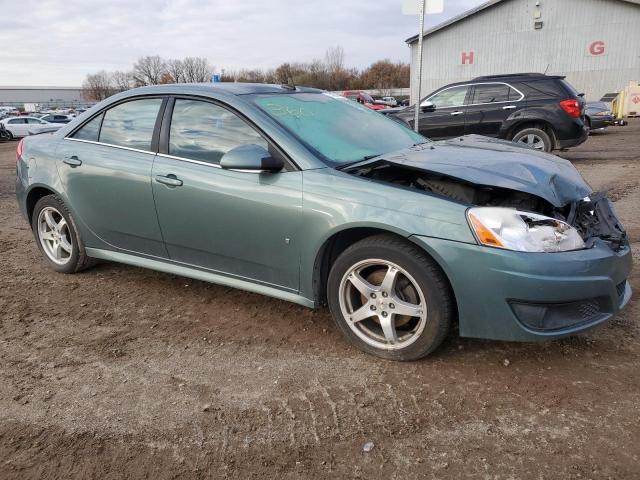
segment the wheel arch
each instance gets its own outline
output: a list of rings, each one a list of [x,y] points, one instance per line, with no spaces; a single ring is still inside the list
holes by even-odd
[[[50,187],[42,185],[33,185],[27,193],[25,201],[26,205],[26,211],[28,218],[29,223],[31,223],[34,209],[37,202],[42,198],[48,195],[58,195],[58,193]]]
[[[557,149],[559,145],[556,133],[552,123],[544,119],[522,119],[521,121],[511,126],[507,132],[506,137],[507,140],[511,141],[517,132],[529,128],[539,128],[541,129],[550,136],[553,143],[553,149]]]
[[[318,251],[314,264],[313,273],[313,293],[316,306],[327,305],[326,291],[328,278],[331,267],[340,254],[353,244],[368,237],[383,234],[394,236],[420,248],[423,252],[431,258],[442,274],[448,285],[452,296],[457,318],[457,300],[452,283],[446,270],[441,263],[442,259],[434,255],[420,244],[412,240],[412,236],[381,227],[374,227],[352,226],[335,232],[326,239]]]

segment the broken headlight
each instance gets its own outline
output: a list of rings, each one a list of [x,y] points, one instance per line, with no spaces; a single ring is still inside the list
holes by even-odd
[[[524,212],[509,208],[489,207],[476,207],[468,210],[467,215],[470,227],[479,243],[483,245],[517,251],[532,252],[557,252],[575,250],[585,248],[584,242],[577,230],[570,225],[560,220],[529,212]]]

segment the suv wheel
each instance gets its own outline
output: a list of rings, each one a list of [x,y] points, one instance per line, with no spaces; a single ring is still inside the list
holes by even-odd
[[[36,203],[32,217],[32,229],[40,250],[53,269],[62,273],[74,273],[89,267],[92,261],[86,254],[84,246],[71,215],[62,201],[56,195],[49,195],[42,198]]]
[[[526,128],[516,133],[511,141],[521,144],[523,144],[535,150],[547,152],[551,152],[553,148],[553,144],[550,136],[543,130],[539,128]]]
[[[425,252],[405,240],[388,235],[377,235],[360,241],[345,250],[333,264],[328,281],[328,302],[334,320],[342,332],[361,350],[388,359],[406,361],[420,359],[433,351],[441,344],[449,329],[453,314],[453,299],[448,283],[439,268]]]

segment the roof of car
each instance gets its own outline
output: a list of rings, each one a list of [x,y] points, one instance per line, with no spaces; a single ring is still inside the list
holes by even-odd
[[[510,82],[527,80],[528,81],[534,81],[546,79],[564,79],[564,76],[551,75],[547,75],[539,73],[516,73],[514,74],[503,74],[483,76],[476,77],[470,80],[457,82],[444,85],[433,91],[434,92],[445,88],[462,85],[467,85],[482,82],[482,83],[503,82]]]
[[[471,81],[485,81],[490,80],[494,81],[503,80],[510,80],[521,79],[525,78],[528,80],[555,79],[564,79],[566,76],[556,75],[548,75],[541,73],[513,73],[509,74],[502,74],[488,75],[476,77]]]
[[[159,93],[187,93],[197,91],[202,92],[203,90],[230,95],[269,94],[313,93],[320,93],[324,90],[306,87],[292,87],[285,85],[250,83],[228,82],[218,82],[214,83],[176,84],[169,84],[136,88],[129,92],[144,93],[151,93],[155,91]]]

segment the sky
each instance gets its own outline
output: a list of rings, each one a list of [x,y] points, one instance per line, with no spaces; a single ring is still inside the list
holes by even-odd
[[[79,86],[87,74],[102,70],[130,70],[137,57],[160,54],[163,58],[206,57],[216,69],[265,68],[275,67],[284,62],[305,61],[323,57],[327,47],[343,46],[346,66],[362,68],[377,60],[387,58],[393,61],[409,62],[409,50],[404,40],[418,32],[418,17],[402,15],[402,0],[125,0],[0,0],[0,85]],[[486,0],[444,0],[444,13],[425,17],[425,29],[480,4]]]

